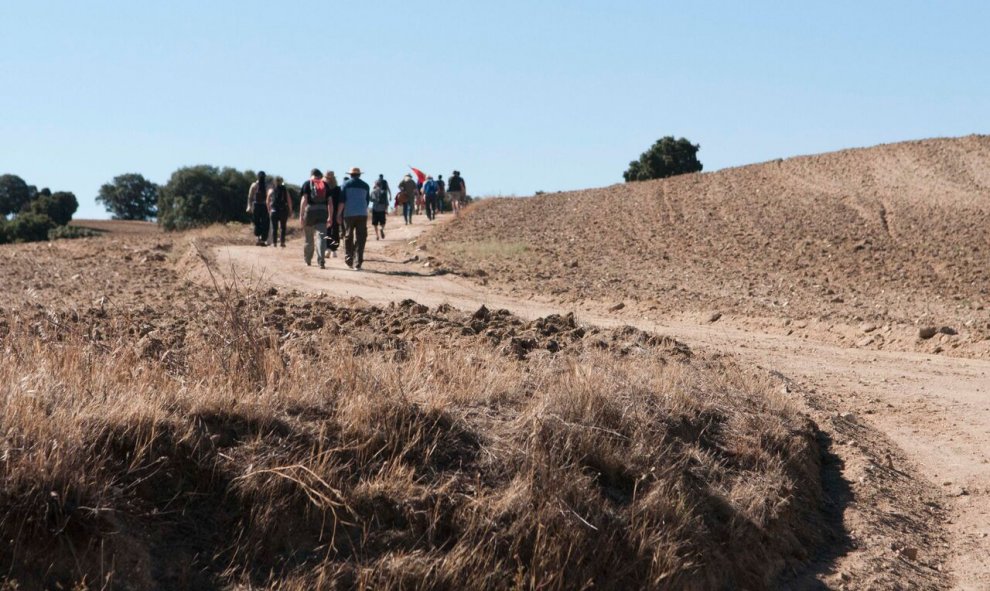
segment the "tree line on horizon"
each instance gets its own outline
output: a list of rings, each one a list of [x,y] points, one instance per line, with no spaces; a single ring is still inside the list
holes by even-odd
[[[115,219],[147,220],[156,219],[164,230],[178,230],[215,223],[240,222],[247,223],[251,221],[245,209],[246,197],[251,184],[256,178],[256,173],[250,170],[240,171],[230,167],[220,168],[208,165],[182,167],[175,171],[163,187],[147,180],[139,174],[120,175],[101,187],[97,201],[102,202]],[[696,155],[701,146],[681,137],[665,136],[657,141],[635,161],[630,162],[629,169],[622,174],[627,182],[648,180],[701,171],[703,167]],[[288,189],[298,211],[300,187],[286,183]]]
[[[155,220],[166,230],[179,230],[216,223],[242,222],[247,223],[252,220],[246,210],[246,199],[251,183],[257,179],[256,171],[206,165],[195,165],[180,168],[173,172],[166,184],[160,186],[135,173],[124,174],[101,186],[96,201],[102,203],[115,220]],[[287,187],[298,209],[299,187],[286,183]]]
[[[179,230],[216,223],[251,222],[245,207],[248,190],[256,178],[255,171],[207,165],[181,167],[172,173],[167,183],[158,185],[138,173],[121,174],[101,186],[96,198],[116,220],[155,220],[165,230]],[[0,244],[7,242],[21,242],[92,235],[92,231],[67,226],[78,207],[74,193],[64,191],[53,192],[47,188],[39,190],[16,175],[0,174]],[[657,141],[636,160],[631,161],[623,176],[626,182],[642,181],[701,171],[703,167],[696,155],[701,146],[681,137],[665,136]],[[299,186],[287,184],[291,196],[298,211]]]

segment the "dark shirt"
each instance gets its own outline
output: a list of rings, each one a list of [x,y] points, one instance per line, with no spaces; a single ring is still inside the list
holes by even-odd
[[[306,225],[313,225],[327,222],[329,217],[329,206],[333,197],[332,193],[333,189],[324,182],[324,186],[326,190],[322,200],[314,189],[311,179],[309,179],[302,184],[300,194],[307,204],[303,213]]]

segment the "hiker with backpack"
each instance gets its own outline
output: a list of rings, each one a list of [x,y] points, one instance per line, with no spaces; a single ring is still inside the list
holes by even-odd
[[[437,211],[441,213],[445,210],[446,191],[445,184],[444,180],[442,175],[438,175],[436,182],[437,188]]]
[[[369,185],[360,179],[362,173],[359,167],[352,167],[349,172],[350,179],[344,183],[341,189],[341,199],[337,209],[337,222],[343,225],[345,236],[345,263],[354,270],[361,271],[367,235],[368,206],[371,199]]]
[[[376,183],[381,185],[381,186],[386,192],[389,196],[391,198],[392,193],[389,185],[383,174],[380,174]]]
[[[417,188],[415,200],[415,208],[414,212],[416,216],[422,214],[425,208],[425,197],[422,191],[422,187],[417,183]]]
[[[447,192],[450,198],[452,208],[455,215],[459,215],[459,211],[464,203],[466,195],[466,184],[461,176],[459,171],[454,170],[449,180],[447,187]]]
[[[327,184],[323,178],[322,172],[315,168],[311,172],[311,177],[301,185],[300,224],[304,230],[305,243],[304,252],[304,259],[307,265],[311,265],[313,256],[315,250],[320,268],[325,268],[325,242],[324,238],[329,218],[329,197]]]
[[[281,176],[276,176],[274,180],[274,187],[267,192],[267,205],[270,215],[272,231],[272,246],[280,245],[285,248],[285,238],[287,226],[287,220],[293,215],[292,200]],[[281,241],[279,245],[279,242],[280,235]],[[280,228],[281,230],[281,236],[279,232]]]
[[[380,176],[371,192],[372,214],[372,223],[376,236],[376,240],[385,238],[384,230],[386,222],[388,209],[390,201],[390,195],[388,190],[387,183],[383,184],[383,178]]]
[[[398,185],[399,193],[396,198],[396,209],[401,205],[406,226],[412,223],[412,216],[415,199],[418,191],[417,186],[411,175],[407,173]]]
[[[247,212],[252,214],[252,218],[254,226],[254,234],[257,240],[255,245],[262,246],[267,246],[268,233],[269,229],[269,212],[266,201],[268,188],[265,171],[259,171],[257,174],[257,180],[250,185],[248,197]]]
[[[428,176],[423,188],[423,192],[425,196],[425,209],[426,215],[429,220],[434,220],[436,215],[437,207],[437,185],[432,176]]]
[[[325,236],[325,248],[331,252],[331,257],[336,258],[341,239],[341,227],[334,214],[340,202],[341,194],[341,190],[336,178],[334,171],[331,170],[324,173],[324,180],[328,188],[329,206],[329,214]]]

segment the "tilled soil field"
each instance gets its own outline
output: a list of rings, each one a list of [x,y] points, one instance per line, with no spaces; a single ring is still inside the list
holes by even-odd
[[[979,356],[990,356],[990,198],[990,136],[970,136],[965,138],[926,140],[775,161],[711,173],[516,200],[494,198],[470,207],[465,215],[434,233],[424,246],[441,267],[506,292],[545,294],[561,302],[596,301],[619,307],[630,306],[646,315],[692,314],[715,321],[721,316],[743,326],[751,324],[838,342],[848,346]]]
[[[504,310],[427,307],[408,300],[381,306],[350,304],[319,295],[239,283],[214,271],[207,249],[192,246],[231,240],[231,229],[181,235],[119,236],[2,247],[6,297],[0,315],[0,485],[0,583],[9,588],[378,588],[663,588],[675,589],[768,588],[796,575],[839,577],[818,563],[842,537],[833,468],[822,467],[829,442],[781,389],[780,378],[720,355],[698,354],[676,340],[629,327],[606,329],[583,325],[567,314],[525,321]]]

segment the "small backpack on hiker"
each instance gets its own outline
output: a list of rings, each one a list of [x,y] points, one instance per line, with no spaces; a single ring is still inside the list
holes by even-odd
[[[288,192],[287,188],[284,184],[276,186],[273,190],[272,205],[271,207],[272,215],[287,215],[289,210]]]
[[[329,218],[328,193],[326,183],[321,179],[317,180],[311,179],[305,215],[305,221],[306,225],[312,225],[325,224]]]
[[[376,186],[376,188],[372,190],[371,197],[372,197],[373,211],[387,211],[389,203],[389,196],[387,191],[380,186]]]

